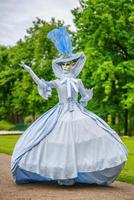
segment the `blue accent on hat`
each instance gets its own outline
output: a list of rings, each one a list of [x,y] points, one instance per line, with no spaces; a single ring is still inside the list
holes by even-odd
[[[66,54],[70,56],[72,56],[72,45],[71,38],[68,32],[67,31],[65,26],[63,26],[57,29],[54,29],[48,32],[47,36],[54,44],[57,49],[61,54],[65,54],[66,56]]]

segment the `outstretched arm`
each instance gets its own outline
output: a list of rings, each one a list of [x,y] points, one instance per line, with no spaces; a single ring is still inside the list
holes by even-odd
[[[22,62],[19,64],[19,65],[29,72],[31,76],[36,84],[39,84],[40,80],[36,74],[35,74],[31,68],[32,67],[30,67]]]
[[[35,74],[31,68],[32,67],[30,67],[22,62],[19,64],[19,65],[28,71],[36,84],[38,85],[38,91],[41,96],[45,99],[49,99],[47,98],[51,96],[51,88],[56,88],[56,80],[47,81],[41,78],[41,79]]]
[[[88,101],[92,99],[93,95],[93,88],[89,89],[85,88],[81,79],[79,79],[79,91],[82,97],[81,98],[79,102],[79,103],[85,107],[87,105]]]

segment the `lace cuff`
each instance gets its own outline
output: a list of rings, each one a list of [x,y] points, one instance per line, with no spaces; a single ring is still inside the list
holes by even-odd
[[[52,90],[49,84],[49,82],[44,80],[45,79],[40,79],[40,81],[38,83],[38,91],[41,97],[45,98],[43,99],[48,99],[52,94]]]
[[[79,91],[82,97],[81,98],[79,101],[80,105],[84,106],[85,107],[87,105],[88,101],[92,99],[93,95],[93,88],[89,89],[85,88],[81,80],[79,79],[80,80],[79,85]]]

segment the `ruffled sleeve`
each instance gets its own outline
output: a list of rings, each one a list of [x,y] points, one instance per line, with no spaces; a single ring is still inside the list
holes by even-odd
[[[43,80],[45,79],[40,79],[38,82],[37,86],[38,90],[39,93],[42,98],[47,99],[52,95],[52,88],[56,88],[56,80],[49,81]]]
[[[79,81],[79,91],[81,95],[81,97],[79,101],[80,104],[85,107],[87,105],[88,101],[92,99],[93,95],[93,88],[89,89],[85,88],[82,81],[81,80],[80,78]]]

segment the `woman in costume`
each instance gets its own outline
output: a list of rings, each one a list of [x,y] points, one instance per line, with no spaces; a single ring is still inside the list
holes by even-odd
[[[77,78],[83,67],[86,59],[83,52],[72,53],[72,46],[71,39],[65,27],[61,27],[58,29],[54,29],[48,33],[48,37],[55,45],[61,55],[60,57],[52,61],[52,67],[56,77],[56,80],[47,81],[41,78],[38,78],[31,68],[23,63],[19,64],[29,72],[37,86],[39,94],[45,99],[48,99],[51,95],[52,88],[56,89],[58,93],[59,101],[56,105],[42,115],[33,123],[28,127],[20,137],[15,146],[11,160],[11,173],[13,181],[17,184],[35,182],[54,181],[61,185],[72,185],[76,183],[82,183],[104,185],[109,185],[115,180],[121,171],[127,159],[128,150],[116,132],[101,118],[94,113],[85,108],[88,102],[93,96],[93,89],[86,89],[83,84],[81,79]],[[82,96],[78,102],[78,93]]]

